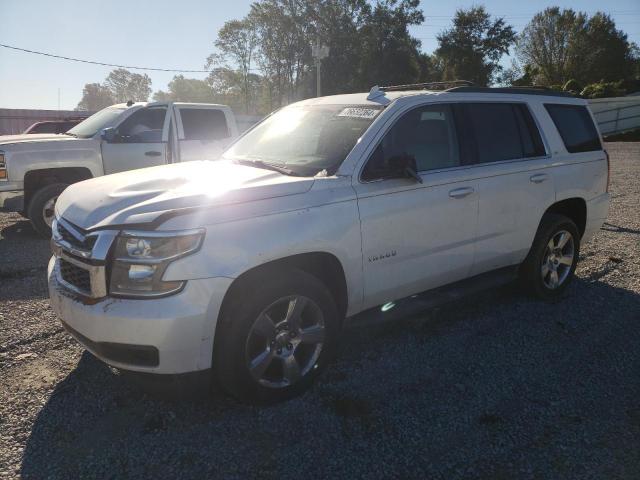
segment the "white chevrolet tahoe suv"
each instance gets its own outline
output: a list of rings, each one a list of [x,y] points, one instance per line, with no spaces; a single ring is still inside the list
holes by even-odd
[[[90,178],[122,171],[193,160],[215,160],[238,135],[235,118],[230,108],[224,105],[168,102],[140,103],[129,102],[108,107],[94,114],[64,134],[31,134],[0,136],[0,209],[20,212],[30,219],[37,232],[50,238],[55,202],[60,193],[70,184]]]
[[[121,369],[162,374],[210,372],[227,391],[245,401],[267,402],[285,399],[306,389],[334,354],[343,320],[367,309],[388,310],[392,302],[467,282],[481,282],[500,271],[518,275],[532,293],[544,299],[559,296],[572,279],[580,248],[600,228],[608,212],[608,158],[585,100],[541,90],[456,87],[441,91],[420,90],[420,84],[411,89],[375,87],[370,93],[307,99],[277,111],[237,140],[219,161],[169,165],[111,175],[71,185],[58,199],[53,234],[54,255],[47,269],[51,303],[67,330],[98,358]]]

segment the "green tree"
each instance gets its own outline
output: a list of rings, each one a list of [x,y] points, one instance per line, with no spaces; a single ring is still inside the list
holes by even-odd
[[[90,111],[97,111],[102,109],[115,103],[115,102],[109,90],[99,83],[90,83],[84,85],[82,97],[76,108],[77,110]]]
[[[250,88],[250,78],[254,56],[256,52],[257,42],[256,26],[251,16],[241,20],[232,20],[225,23],[218,33],[215,45],[221,53],[218,55],[213,54],[208,57],[205,68],[210,68],[219,64],[225,60],[230,60],[237,68],[240,73],[242,82],[242,94],[244,102],[244,111],[249,114],[252,91]]]
[[[159,90],[153,95],[153,99],[157,101],[171,101],[188,102],[211,103],[215,101],[215,95],[213,90],[210,85],[204,80],[186,78],[182,75],[176,75],[168,84],[168,91]]]
[[[536,82],[546,85],[563,84],[572,78],[583,85],[599,81],[614,81],[632,77],[635,63],[634,45],[628,41],[626,34],[616,28],[615,23],[608,15],[598,12],[589,18],[587,14],[568,9],[561,10],[557,7],[551,7],[535,15],[517,39],[516,54],[521,64],[533,67],[537,71]]]
[[[510,47],[515,41],[516,35],[512,27],[506,24],[503,18],[492,19],[483,6],[471,8],[467,10],[460,9],[456,12],[453,22],[453,27],[437,35],[439,46],[435,53],[442,63],[443,75],[445,80],[465,79],[481,85],[487,85],[493,82],[502,70],[499,62],[503,55],[508,53]]]
[[[112,71],[107,77],[103,85],[110,93],[115,102],[119,103],[131,100],[139,102],[142,101],[147,101],[152,91],[151,86],[151,78],[146,74],[141,74],[133,73],[123,68],[119,68]]]
[[[255,26],[259,39],[260,50],[257,63],[267,83],[271,102],[274,107],[280,106],[283,102],[288,103],[298,98],[300,87],[303,83],[312,63],[311,52],[313,25],[307,15],[306,7],[303,2],[294,0],[260,0],[252,4],[249,16],[250,22]]]
[[[423,58],[420,53],[420,41],[411,36],[408,31],[408,27],[412,25],[418,25],[424,21],[424,16],[419,6],[419,0],[383,0],[376,3],[373,8],[364,9],[362,25],[358,33],[358,43],[360,47],[358,54],[360,60],[358,70],[354,72],[357,76],[359,90],[368,89],[375,84],[383,85],[388,84],[403,84],[421,81],[422,64]]]

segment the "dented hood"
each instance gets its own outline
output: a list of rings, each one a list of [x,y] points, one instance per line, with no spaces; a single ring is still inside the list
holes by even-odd
[[[228,160],[214,161],[189,162],[135,170],[96,178],[71,185],[61,194],[56,204],[56,213],[82,229],[88,230],[112,226],[153,222],[162,214],[183,209],[215,207],[303,193],[310,190],[314,178],[289,176],[273,171],[234,163]]]

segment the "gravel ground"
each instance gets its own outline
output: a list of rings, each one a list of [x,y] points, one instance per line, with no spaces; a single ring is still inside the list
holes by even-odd
[[[391,323],[346,330],[336,363],[308,394],[287,403],[267,408],[245,407],[219,394],[174,400],[153,395],[84,352],[60,326],[48,304],[44,277],[49,243],[37,239],[27,223],[16,215],[0,214],[0,478],[172,478],[318,478],[339,477],[448,479],[459,478],[513,479],[518,478],[640,479],[640,144],[611,143],[613,201],[608,221],[592,242],[583,247],[577,277],[563,300],[546,304],[526,298],[512,285]]]

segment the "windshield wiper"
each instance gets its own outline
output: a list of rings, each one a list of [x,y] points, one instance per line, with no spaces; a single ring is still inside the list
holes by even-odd
[[[281,165],[262,161],[263,160],[254,160],[236,159],[235,161],[238,163],[259,168],[262,168],[278,172],[285,175],[294,176],[298,176],[298,174],[292,170],[288,168]]]
[[[71,136],[73,136],[71,137],[78,138],[78,135],[73,133],[65,132],[61,134]]]

